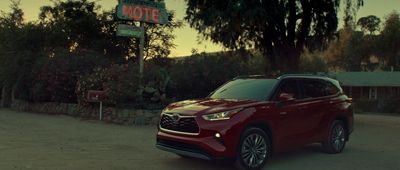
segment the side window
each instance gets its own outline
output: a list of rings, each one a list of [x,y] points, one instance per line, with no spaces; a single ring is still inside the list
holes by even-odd
[[[301,81],[301,85],[303,90],[303,98],[314,98],[326,96],[326,90],[327,85],[323,81],[310,79],[308,81],[307,79]]]
[[[327,95],[333,95],[338,93],[339,91],[339,90],[335,85],[330,82],[325,82],[326,84],[326,88],[325,90]]]
[[[298,82],[297,80],[285,80],[280,87],[278,91],[277,97],[278,96],[283,93],[292,94],[295,99],[299,99],[300,97],[300,93],[299,89]]]

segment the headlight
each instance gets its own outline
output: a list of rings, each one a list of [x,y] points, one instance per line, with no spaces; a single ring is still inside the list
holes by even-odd
[[[236,109],[228,111],[211,114],[201,116],[204,117],[202,118],[209,121],[213,121],[224,120],[230,119],[231,116],[237,113],[243,109],[241,108],[237,109]]]

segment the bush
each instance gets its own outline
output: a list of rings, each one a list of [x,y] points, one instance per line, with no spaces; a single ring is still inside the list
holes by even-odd
[[[326,61],[322,55],[324,55],[320,52],[310,52],[309,50],[305,50],[305,52],[301,55],[300,62],[300,70],[303,72],[312,73],[323,72],[327,72],[328,70],[327,62]]]
[[[142,80],[140,79],[139,70],[136,64],[123,64],[119,65],[115,64],[108,68],[96,68],[92,74],[81,77],[77,84],[76,93],[78,97],[79,104],[87,105],[86,96],[88,90],[104,90],[106,95],[104,103],[106,105],[127,108],[131,107],[138,108],[147,108],[158,109],[168,104],[170,100],[167,97],[166,93],[169,86],[170,80],[168,73],[163,68],[154,66],[151,68],[147,68]]]
[[[139,76],[137,73],[137,67],[129,67],[129,64],[123,65],[117,65],[115,64],[108,68],[104,68],[100,67],[94,69],[92,74],[80,77],[76,85],[76,93],[78,97],[78,103],[83,105],[87,104],[86,97],[88,90],[104,90],[106,94],[105,105],[116,105],[123,102],[129,101],[136,100],[138,95],[137,91],[139,88]]]
[[[378,106],[379,112],[388,113],[400,113],[400,98],[396,97],[392,98],[391,98],[384,100],[382,100],[379,104],[379,108]]]
[[[105,105],[126,108],[147,108],[158,109],[173,101],[194,98],[204,97],[221,85],[237,76],[243,75],[260,74],[264,74],[267,67],[266,63],[261,55],[256,53],[251,53],[243,55],[235,52],[229,52],[208,54],[204,53],[200,54],[195,54],[189,57],[172,59],[164,58],[158,58],[145,61],[144,77],[140,79],[137,63],[129,63],[123,60],[123,64],[113,62],[102,55],[95,52],[85,51],[71,52],[57,49],[51,57],[43,57],[37,61],[32,70],[31,75],[27,76],[18,84],[19,99],[23,99],[35,102],[47,102],[78,103],[87,106],[86,97],[88,90],[104,90],[106,93]]]
[[[26,80],[25,84],[31,82],[32,84],[27,86],[32,88],[30,89],[31,97],[28,99],[35,102],[52,102],[73,103],[77,103],[77,98],[75,94],[75,89],[78,77],[88,74],[92,72],[94,67],[104,65],[108,63],[104,56],[97,54],[99,53],[89,52],[85,51],[84,53],[71,53],[67,51],[58,51],[54,56],[44,59],[38,62],[34,69],[32,73],[33,80]]]

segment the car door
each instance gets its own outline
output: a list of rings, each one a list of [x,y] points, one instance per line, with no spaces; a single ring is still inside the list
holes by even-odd
[[[301,92],[299,82],[299,80],[295,79],[286,79],[281,82],[275,95],[274,100],[277,102],[276,107],[276,115],[278,122],[277,137],[278,137],[277,141],[279,144],[280,150],[285,150],[285,148],[303,143],[303,139],[297,138],[303,134],[307,132],[304,130],[308,128],[307,122],[304,118],[307,113],[304,110],[306,105],[301,100]],[[279,96],[284,93],[289,94],[293,94],[294,100],[290,101],[283,102],[278,100]]]
[[[327,108],[328,106],[329,98],[327,98],[326,89],[326,83],[324,80],[314,79],[305,79],[298,81],[302,92],[302,96],[300,100],[303,106],[301,121],[302,120],[304,124],[302,131],[303,133],[298,136],[304,138],[305,143],[313,141],[315,137],[317,137],[321,122],[324,116],[329,109]]]

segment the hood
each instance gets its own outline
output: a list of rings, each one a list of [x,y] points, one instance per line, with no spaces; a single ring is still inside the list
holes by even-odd
[[[238,108],[247,107],[261,103],[266,103],[264,102],[245,100],[221,99],[199,99],[197,100],[187,100],[171,104],[164,109],[165,112],[178,113],[185,115],[201,115],[210,113],[214,113],[224,111],[230,110]]]

